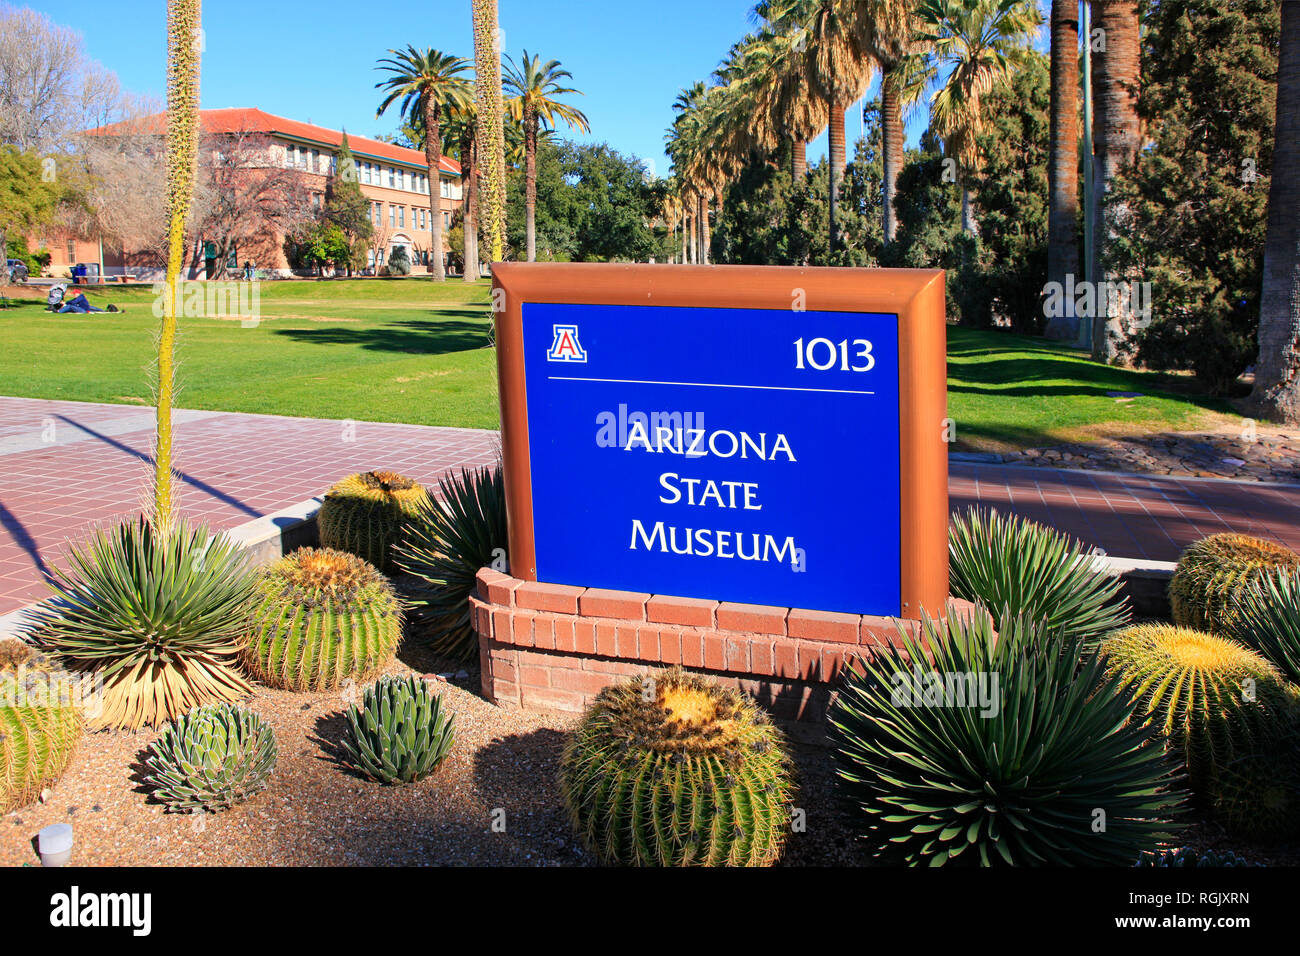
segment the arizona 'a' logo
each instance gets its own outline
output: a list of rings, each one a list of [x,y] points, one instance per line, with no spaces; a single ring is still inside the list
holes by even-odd
[[[587,354],[580,344],[578,337],[578,327],[574,325],[553,325],[554,339],[547,356],[548,361],[579,362],[583,363],[587,362]]]

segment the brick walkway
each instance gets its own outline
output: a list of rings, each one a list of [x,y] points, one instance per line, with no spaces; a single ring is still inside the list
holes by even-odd
[[[497,434],[488,431],[183,410],[175,415],[175,457],[180,507],[185,515],[224,530],[320,494],[332,483],[352,472],[388,468],[429,484],[453,466],[476,466],[497,460]],[[65,540],[81,537],[95,526],[139,511],[150,493],[153,415],[150,408],[0,397],[0,615],[49,595],[43,578],[51,564],[62,566]]]
[[[137,511],[148,495],[153,421],[149,408],[0,397],[0,615],[47,595],[43,579],[51,564],[62,564],[63,542],[83,536],[91,527]],[[358,470],[392,468],[428,484],[454,466],[476,466],[496,460],[497,437],[487,431],[183,410],[176,415],[176,463],[183,512],[225,529],[318,495],[338,478]],[[1141,476],[954,462],[950,471],[951,506],[956,510],[975,503],[999,506],[1054,525],[1117,557],[1173,561],[1183,546],[1206,534],[1232,529],[1271,537],[1300,550],[1300,486]]]

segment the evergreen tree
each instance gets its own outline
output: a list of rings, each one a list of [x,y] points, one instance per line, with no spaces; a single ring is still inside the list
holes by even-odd
[[[1153,143],[1114,185],[1114,197],[1129,210],[1106,269],[1152,283],[1150,320],[1138,315],[1133,340],[1138,360],[1157,369],[1190,369],[1209,390],[1224,394],[1255,358],[1276,92],[1279,9],[1278,0],[1149,0],[1142,53],[1144,81],[1138,108]]]
[[[360,189],[356,162],[350,148],[345,130],[340,147],[336,154],[335,172],[327,185],[322,218],[323,222],[336,228],[350,251],[341,258],[350,277],[354,267],[365,261],[366,245],[373,233],[370,200],[365,197]],[[329,243],[332,252],[336,252],[335,242]],[[332,254],[326,258],[339,262]],[[318,233],[316,239],[324,235]]]

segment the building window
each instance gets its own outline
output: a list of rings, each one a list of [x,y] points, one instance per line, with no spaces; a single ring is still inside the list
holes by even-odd
[[[305,147],[299,146],[297,152],[297,167],[299,168],[306,169],[308,162],[308,152]]]
[[[386,168],[387,174],[387,186],[392,189],[394,185],[394,170],[391,166]]]
[[[398,207],[398,223],[397,223],[399,227],[405,227],[405,207]]]
[[[396,227],[396,206],[390,204],[389,209],[389,221],[390,227]]]
[[[293,144],[289,144],[285,146],[285,165],[291,168],[294,164],[294,156],[295,148]]]
[[[66,242],[67,264],[73,264],[75,260],[75,244],[73,240],[69,240]]]
[[[311,199],[312,209],[319,211],[321,207],[321,195],[317,193],[313,193]]]
[[[444,230],[449,229],[450,227],[450,213],[445,211],[444,210],[443,214],[443,226]]]
[[[364,161],[361,165],[361,179],[363,183],[367,184],[371,183],[370,163]]]

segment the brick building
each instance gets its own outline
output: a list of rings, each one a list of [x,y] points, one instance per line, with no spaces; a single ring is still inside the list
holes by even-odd
[[[349,134],[349,146],[355,159],[360,190],[370,201],[376,239],[368,253],[367,270],[380,271],[398,246],[406,247],[417,274],[428,271],[432,249],[430,188],[437,188],[445,235],[462,197],[461,168],[453,158],[442,157],[435,187],[423,152]],[[343,132],[277,116],[252,108],[200,110],[201,129],[206,136],[257,134],[266,144],[264,162],[300,172],[314,208],[319,208],[335,166]],[[100,274],[109,278],[125,275],[148,281],[160,277],[162,264],[156,254],[133,250],[128,239],[119,246],[99,236],[79,237],[52,227],[28,239],[30,248],[50,251],[49,273],[65,277],[76,262],[98,265]],[[249,248],[228,250],[228,267],[236,268],[251,260],[262,274],[287,275],[294,273],[284,251],[284,235],[273,235]],[[130,133],[164,133],[166,117],[160,114],[132,123]],[[199,276],[212,273],[214,244],[198,236],[205,262]],[[114,135],[120,127],[111,125],[95,130],[94,135]]]

